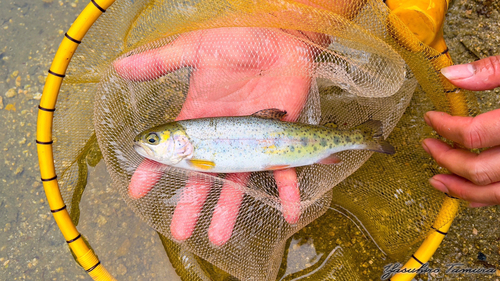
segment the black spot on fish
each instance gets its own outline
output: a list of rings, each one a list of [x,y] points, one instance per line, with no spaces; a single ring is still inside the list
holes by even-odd
[[[317,147],[315,145],[313,148],[314,151],[317,151]],[[330,145],[330,147],[331,147],[331,146]]]
[[[362,138],[358,135],[357,134],[355,138],[357,140],[355,141],[360,141],[361,139]]]
[[[327,146],[327,143],[326,139],[322,138],[320,142],[320,145],[324,147]]]
[[[347,137],[345,138],[346,142],[351,142],[351,138],[349,136],[345,136]]]
[[[337,145],[340,143],[340,138],[337,136],[335,136],[334,139],[334,144]]]
[[[294,152],[295,148],[294,146],[290,146],[290,151],[293,152]]]
[[[304,147],[305,146],[308,144],[308,138],[306,137],[302,137],[301,139],[301,143]]]

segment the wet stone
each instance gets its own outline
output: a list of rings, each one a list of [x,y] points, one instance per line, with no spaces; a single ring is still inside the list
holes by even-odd
[[[123,264],[119,264],[116,269],[117,274],[120,275],[125,275],[127,273],[127,269]]]
[[[126,239],[118,249],[116,253],[117,257],[119,257],[126,256],[129,252],[129,248],[130,250],[131,243],[129,239]]]
[[[24,171],[24,167],[21,165],[22,166],[18,166],[14,172],[14,175],[18,175],[22,173]]]
[[[97,220],[97,223],[99,227],[101,227],[107,223],[107,221],[105,217],[103,216],[99,216]]]
[[[15,96],[16,96],[16,92],[14,88],[12,88],[8,90],[5,94],[5,95],[7,98],[11,98]]]

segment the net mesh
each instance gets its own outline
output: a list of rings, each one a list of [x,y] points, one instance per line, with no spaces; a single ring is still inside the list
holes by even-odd
[[[443,195],[428,186],[428,178],[441,171],[420,146],[421,139],[435,136],[421,116],[428,110],[453,111],[449,99],[464,98],[469,108],[474,108],[472,95],[443,94],[451,88],[436,71],[445,65],[442,54],[420,43],[380,1],[311,1],[306,4],[292,1],[122,1],[115,2],[90,31],[74,56],[58,99],[58,108],[54,119],[55,161],[63,196],[76,222],[79,199],[86,183],[86,164],[95,165],[103,157],[115,185],[133,211],[160,233],[167,253],[181,274],[191,280],[224,279],[212,273],[220,269],[241,280],[269,280],[277,277],[290,278],[361,280],[372,273],[357,264],[369,264],[373,271],[381,270],[380,258],[400,258],[428,233],[443,200]],[[248,176],[200,173],[152,164],[145,166],[140,186],[150,187],[136,199],[129,197],[129,183],[144,159],[132,149],[133,138],[145,129],[180,118],[185,119],[214,116],[248,115],[265,108],[282,108],[288,111],[288,121],[316,124],[333,123],[346,130],[371,119],[383,122],[384,136],[397,149],[394,157],[366,151],[345,151],[338,155],[344,161],[339,165],[312,165],[296,169],[300,200],[300,216],[296,223],[289,223],[283,214],[283,206],[289,203],[278,195],[277,181],[272,172],[255,172]],[[314,227],[336,238],[322,241],[324,255],[319,255],[321,270],[305,265],[296,265],[306,270],[293,270],[285,266],[299,263],[308,243],[304,237]],[[193,218],[183,217],[185,226],[192,224],[191,232],[173,227],[175,210],[198,209]],[[218,203],[221,197],[239,212],[221,210]],[[234,218],[211,225],[216,212]],[[231,229],[229,238],[220,238],[216,230]]]

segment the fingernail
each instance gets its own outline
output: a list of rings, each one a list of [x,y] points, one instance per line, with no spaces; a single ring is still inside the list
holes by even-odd
[[[424,121],[428,124],[426,125],[432,126],[430,122],[429,112],[426,112],[424,115]]]
[[[489,206],[489,204],[481,203],[473,202],[469,202],[468,205],[469,208],[477,208]]]
[[[442,192],[447,193],[449,192],[447,188],[442,182],[437,180],[433,178],[432,178],[428,180],[430,181],[429,182],[433,187]]]
[[[448,67],[441,69],[441,72],[447,79],[452,80],[463,79],[471,77],[475,74],[476,70],[474,65],[472,64],[462,64],[460,65],[456,65]]]
[[[423,149],[427,152],[425,153],[431,154],[429,149],[425,143],[425,142],[426,141],[422,142],[422,145]]]

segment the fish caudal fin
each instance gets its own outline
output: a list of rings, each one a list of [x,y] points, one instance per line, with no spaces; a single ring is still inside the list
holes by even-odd
[[[368,150],[387,154],[391,155],[395,153],[395,148],[389,143],[383,139],[383,125],[381,121],[377,120],[369,120],[360,125],[356,126],[354,129],[361,131],[365,136],[371,136],[372,140],[367,141],[367,148]]]
[[[372,148],[374,149],[369,149],[369,150],[377,152],[379,152],[387,154],[392,155],[395,153],[395,149],[391,144],[384,140],[380,140],[377,144],[379,145],[375,147]]]

